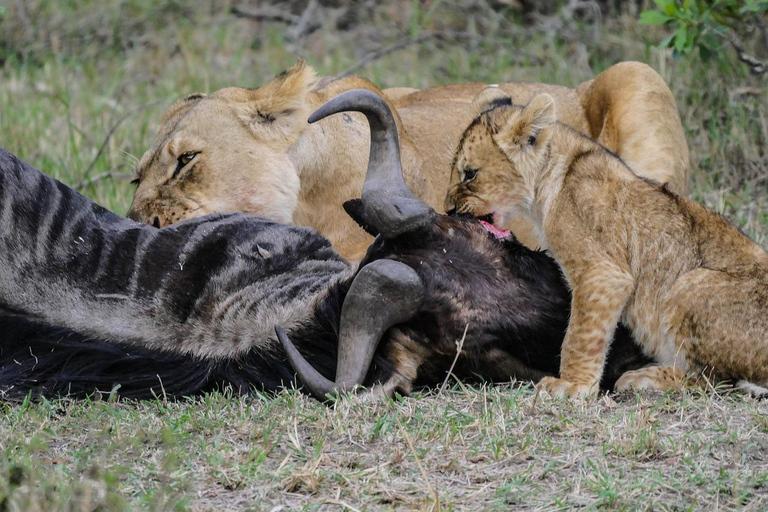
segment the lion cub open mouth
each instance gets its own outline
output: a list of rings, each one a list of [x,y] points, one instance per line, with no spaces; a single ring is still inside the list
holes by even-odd
[[[492,235],[496,238],[500,240],[505,240],[511,238],[512,234],[510,230],[505,229],[497,227],[493,222],[494,218],[494,214],[489,214],[477,218],[481,225]]]

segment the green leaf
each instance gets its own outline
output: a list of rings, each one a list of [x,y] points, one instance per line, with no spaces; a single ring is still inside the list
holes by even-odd
[[[680,25],[675,33],[675,37],[674,48],[677,53],[683,53],[685,49],[687,40],[687,25]]]
[[[722,46],[720,41],[713,33],[709,32],[705,32],[700,38],[700,47],[705,48],[712,53],[719,49]]]
[[[677,15],[679,11],[678,8],[677,4],[673,1],[671,2],[670,2],[663,8],[663,12],[671,16],[673,16]]]
[[[657,11],[647,10],[641,13],[640,23],[650,25],[661,25],[673,19],[673,18],[661,12]]]
[[[692,51],[696,44],[696,40],[699,38],[700,34],[699,30],[696,28],[693,29],[688,31],[688,32],[684,48],[685,53]]]
[[[668,15],[673,16],[678,12],[678,7],[675,0],[654,0],[654,2],[660,10]]]
[[[664,48],[670,47],[673,39],[674,39],[675,35],[675,33],[673,33],[667,37],[659,43],[659,47]]]

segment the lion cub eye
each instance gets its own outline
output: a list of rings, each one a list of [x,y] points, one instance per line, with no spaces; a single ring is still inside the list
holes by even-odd
[[[192,161],[200,152],[185,152],[180,155],[177,160],[177,166],[174,172],[172,177],[176,177],[182,169]]]
[[[470,169],[465,169],[463,172],[463,176],[462,181],[464,182],[468,182],[474,180],[476,177],[478,170],[473,168],[468,168]]]

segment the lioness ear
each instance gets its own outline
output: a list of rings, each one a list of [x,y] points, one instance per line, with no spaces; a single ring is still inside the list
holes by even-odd
[[[305,126],[309,108],[306,98],[310,83],[315,79],[315,71],[309,67],[303,59],[298,59],[295,65],[282,73],[263,86],[255,90],[238,88],[223,89],[219,94],[226,92],[228,99],[240,104],[238,114],[249,127],[260,136],[268,138],[283,137],[290,137],[303,122]]]
[[[522,110],[518,116],[512,116],[508,122],[499,132],[495,138],[501,149],[507,152],[524,147],[538,147],[542,141],[548,140],[549,130],[557,121],[556,107],[553,98],[548,94],[543,93],[535,96]]]
[[[380,233],[368,222],[365,216],[362,201],[363,200],[359,199],[352,199],[344,202],[343,207],[347,214],[364,230],[369,234],[375,237]]]
[[[304,104],[309,85],[315,78],[315,71],[309,67],[304,59],[299,58],[294,66],[278,75],[265,85],[254,91],[254,99],[263,115],[278,115],[282,112],[301,108]]]
[[[498,106],[505,104],[510,105],[512,104],[512,100],[511,96],[504,92],[496,85],[490,85],[481,90],[481,92],[474,98],[470,108],[470,113],[473,119],[477,117],[481,114]]]

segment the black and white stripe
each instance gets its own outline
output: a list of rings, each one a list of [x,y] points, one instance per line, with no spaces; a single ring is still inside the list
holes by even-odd
[[[165,393],[189,393],[219,383],[275,389],[293,378],[274,337],[273,326],[280,322],[299,340],[307,340],[308,357],[318,357],[328,372],[333,371],[338,310],[325,307],[326,302],[334,304],[352,270],[323,237],[310,229],[284,226],[259,217],[241,214],[216,215],[190,220],[160,230],[117,216],[4,151],[0,149],[0,219],[0,317],[0,390],[19,394],[30,390],[84,393],[121,383],[121,394],[144,396],[163,380]],[[135,382],[135,390],[126,388],[125,379]],[[318,355],[308,345],[318,346]]]

